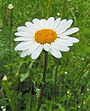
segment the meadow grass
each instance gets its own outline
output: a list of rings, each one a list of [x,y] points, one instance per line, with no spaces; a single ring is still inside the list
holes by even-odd
[[[38,104],[38,100],[40,96],[40,90],[43,84],[42,82],[44,59],[44,53],[42,52],[39,58],[35,60],[32,60],[30,56],[25,57],[21,59],[20,54],[22,52],[15,52],[14,48],[18,43],[14,42],[15,35],[14,35],[18,26],[24,26],[26,21],[32,21],[32,19],[36,18],[40,19],[44,18],[45,19],[51,16],[55,17],[56,18],[61,17],[62,19],[66,18],[67,19],[73,19],[73,23],[72,27],[79,27],[80,31],[77,33],[72,35],[80,40],[80,42],[73,45],[70,50],[69,52],[62,52],[63,57],[59,59],[54,58],[49,52],[48,54],[47,71],[46,76],[46,80],[44,88],[42,102],[41,106],[40,111],[89,111],[90,95],[89,94],[90,83],[89,79],[90,65],[89,50],[90,52],[89,43],[90,27],[89,23],[90,21],[89,16],[90,14],[89,9],[90,5],[89,0],[0,0],[0,111],[36,111],[37,106]],[[8,10],[7,8],[10,3],[12,3],[14,8],[12,10]],[[4,81],[3,82],[2,78],[6,75],[8,80]],[[2,110],[5,109],[7,110]]]

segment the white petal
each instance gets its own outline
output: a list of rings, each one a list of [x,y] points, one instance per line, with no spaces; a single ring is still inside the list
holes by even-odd
[[[58,44],[61,44],[65,46],[72,46],[73,44],[73,42],[69,40],[65,40],[60,38],[58,38],[54,41]]]
[[[27,32],[31,32],[27,27],[21,26],[17,28],[17,31]]]
[[[33,23],[29,22],[26,22],[25,24],[29,29],[30,30],[31,30],[34,34],[36,30],[37,30]]]
[[[50,52],[53,56],[57,58],[61,58],[62,56],[60,51],[56,49],[52,46],[50,48]]]
[[[30,37],[18,37],[13,40],[15,41],[27,41],[34,40],[34,38]]]
[[[30,46],[34,41],[30,41],[28,42],[22,42],[18,44],[15,48],[15,50],[25,50],[29,48]]]
[[[41,21],[39,19],[35,18],[34,20],[33,18],[33,22],[35,26],[37,29],[38,30],[40,30],[42,28],[41,25]]]
[[[23,50],[21,54],[21,56],[22,58],[28,55],[28,50]]]
[[[46,28],[52,29],[51,28],[53,27],[54,21],[54,17],[50,17],[50,19],[49,17],[46,23]]]
[[[61,27],[57,32],[57,33],[61,33],[65,31],[70,27],[73,22],[73,20],[71,19],[69,20],[64,24],[63,23],[63,27],[62,25]]]
[[[60,32],[63,32],[61,31],[65,28],[66,24],[66,21],[68,20],[64,19],[60,22],[60,23],[58,27],[55,29],[58,34],[58,30]]]
[[[79,39],[72,37],[67,36],[65,37],[61,37],[61,39],[65,40],[69,40],[73,42],[74,43],[80,42],[79,41]]]
[[[65,52],[70,50],[70,48],[63,44],[54,42],[53,41],[52,46],[58,50],[63,51]]]
[[[18,36],[24,36],[29,37],[33,36],[32,33],[26,32],[16,32],[15,35]]]
[[[33,59],[37,59],[41,52],[43,48],[43,45],[40,45],[31,55],[32,60]]]
[[[33,53],[33,51],[37,49],[38,46],[39,48],[40,44],[35,41],[32,45],[31,44],[28,51],[28,55],[31,55],[29,54]]]
[[[73,28],[72,28],[68,30],[61,34],[64,35],[69,35],[74,33],[80,30],[78,29],[80,28],[75,27]]]
[[[48,22],[44,19],[41,19],[41,26],[43,28],[41,29],[46,28],[46,22]]]
[[[57,28],[57,27],[59,24],[61,20],[61,18],[57,18],[54,23],[53,25],[53,29]]]
[[[66,29],[67,29],[72,25],[73,21],[71,18],[70,20],[68,20],[66,24],[67,24]]]
[[[45,45],[44,43],[44,49],[45,51],[49,51],[50,44],[46,43]]]

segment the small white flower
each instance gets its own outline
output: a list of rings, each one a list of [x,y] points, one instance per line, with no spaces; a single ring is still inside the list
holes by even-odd
[[[59,16],[60,14],[58,11],[57,15]]]
[[[84,58],[81,59],[84,61]]]
[[[68,90],[67,93],[68,94],[71,92]]]
[[[34,59],[38,58],[38,57],[43,49],[46,51],[50,52],[53,56],[57,58],[61,58],[62,56],[61,51],[68,51],[71,49],[67,46],[72,46],[74,42],[75,43],[79,42],[79,40],[78,39],[73,37],[69,37],[68,35],[72,34],[80,30],[78,29],[80,28],[75,27],[70,29],[67,28],[71,28],[70,27],[73,22],[73,20],[69,19],[71,20],[65,20],[67,19],[61,20],[61,18],[57,18],[55,21],[54,17],[50,17],[50,18],[47,19],[49,20],[42,19],[40,20],[36,18],[31,21],[34,23],[28,22],[25,23],[26,27],[22,26],[18,27],[17,30],[18,32],[15,33],[16,36],[20,36],[19,37],[14,39],[14,41],[23,41],[15,47],[16,52],[18,50],[22,51],[21,56],[22,57],[24,57],[28,55],[31,55],[31,58]]]
[[[41,90],[37,88],[36,90],[37,92]]]
[[[8,9],[13,9],[13,5],[11,4],[9,4],[8,7]]]
[[[89,89],[86,90],[89,91]]]
[[[67,72],[64,73],[67,74]]]
[[[77,107],[80,108],[80,106]]]
[[[1,110],[4,111],[6,111],[6,109]]]
[[[1,109],[3,109],[3,106],[1,106]]]
[[[3,81],[7,81],[7,76],[5,75],[2,79]]]
[[[83,104],[85,104],[85,101],[83,101]]]

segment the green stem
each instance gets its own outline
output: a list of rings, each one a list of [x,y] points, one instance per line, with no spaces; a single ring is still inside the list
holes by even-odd
[[[50,6],[52,2],[52,0],[48,0],[47,6],[46,9],[46,14],[47,14],[46,18],[47,20],[50,14],[49,11],[50,13]]]
[[[56,88],[56,84],[57,78],[58,68],[59,64],[57,64],[56,72],[55,79],[55,86]]]
[[[73,17],[75,22],[75,27],[77,25],[77,21],[76,17],[74,13],[69,7],[68,5],[67,7],[70,11]]]
[[[11,41],[12,35],[12,10],[10,10],[10,23],[9,30],[10,28],[9,33],[9,51],[10,63],[12,62],[11,49],[11,45],[12,39]],[[12,67],[10,65],[10,71],[12,74]]]
[[[55,76],[55,78],[53,90],[53,96],[52,101],[53,99],[52,111],[54,111],[54,106],[56,94],[55,95],[56,90],[56,86],[57,78],[58,71],[59,63],[57,63],[56,71]]]
[[[8,100],[12,111],[17,111],[17,108],[15,107],[16,105],[16,99],[14,98],[15,96],[16,95],[12,96],[11,94],[11,90],[9,89],[9,85],[7,81],[4,82],[4,87]]]
[[[64,18],[66,7],[66,0],[63,0],[63,7],[62,16],[62,20]]]
[[[44,65],[43,76],[42,80],[43,84],[41,88],[40,98],[39,98],[37,110],[35,111],[39,111],[39,110],[41,106],[43,94],[44,87],[46,74],[47,64],[47,58],[48,54],[49,53],[45,52],[45,58]]]

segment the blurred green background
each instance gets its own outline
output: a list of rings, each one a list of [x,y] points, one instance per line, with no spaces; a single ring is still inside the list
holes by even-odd
[[[90,70],[90,60],[89,56],[90,47],[89,49],[90,23],[89,25],[90,19],[90,11],[89,13],[90,1],[88,0],[0,0],[0,111],[36,111],[40,94],[40,90],[42,85],[43,67],[44,63],[44,53],[42,52],[40,56],[37,60],[31,60],[30,56],[24,57],[26,58],[21,58],[20,55],[21,52],[15,52],[14,48],[18,44],[13,41],[15,37],[14,33],[15,33],[18,26],[24,26],[26,21],[32,21],[32,19],[36,18],[40,19],[45,18],[45,19],[51,16],[55,17],[56,18],[61,17],[62,19],[66,18],[67,19],[73,19],[73,25],[70,27],[79,27],[80,31],[77,33],[72,35],[80,40],[80,42],[72,46],[70,51],[68,52],[62,52],[63,57],[60,59],[56,59],[50,54],[48,54],[48,62],[45,87],[43,93],[42,103],[41,106],[40,111],[90,111],[89,107],[90,101],[90,88],[90,78],[89,74]],[[14,8],[12,10],[8,10],[8,6],[11,2]],[[6,81],[2,80],[5,75],[7,76],[7,80]],[[56,76],[56,72],[57,74],[57,79]]]

